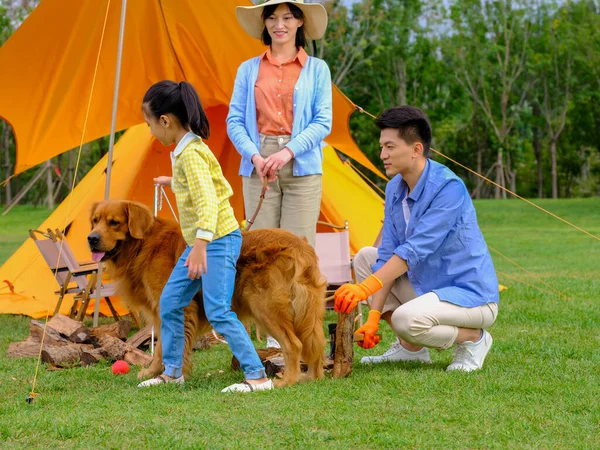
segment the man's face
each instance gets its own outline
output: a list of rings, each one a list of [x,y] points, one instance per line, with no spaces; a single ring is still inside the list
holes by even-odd
[[[405,173],[412,168],[419,154],[415,149],[418,143],[408,144],[400,137],[397,129],[391,128],[381,130],[380,138],[380,145],[381,151],[380,156],[384,164],[386,175],[391,178],[400,173],[401,174]]]

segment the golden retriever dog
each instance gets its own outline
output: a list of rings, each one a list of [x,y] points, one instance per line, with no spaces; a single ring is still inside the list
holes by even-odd
[[[292,385],[300,379],[300,357],[308,364],[307,379],[312,380],[324,377],[322,363],[325,341],[323,329],[325,282],[319,270],[317,257],[312,247],[304,240],[286,231],[277,229],[262,229],[243,233],[241,251],[237,266],[236,284],[232,300],[232,309],[244,323],[254,322],[259,329],[267,332],[279,341],[285,361],[284,377],[276,382],[277,386]],[[93,204],[90,217],[91,227],[88,242],[94,259],[103,261],[121,296],[127,305],[142,312],[147,321],[160,330],[159,298],[172,270],[186,245],[178,224],[174,221],[153,217],[149,209],[142,204],[128,201],[108,200]],[[208,332],[212,328],[205,316],[201,291],[184,311],[185,341],[183,374],[189,376],[192,366],[192,349],[196,336]],[[139,372],[139,378],[153,377],[163,372],[161,340],[159,336],[151,366]]]

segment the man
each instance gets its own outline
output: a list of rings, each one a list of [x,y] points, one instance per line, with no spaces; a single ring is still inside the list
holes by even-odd
[[[381,158],[390,181],[386,189],[385,213],[382,242],[379,248],[369,247],[361,249],[355,257],[355,270],[359,284],[345,284],[335,292],[335,311],[348,313],[360,302],[372,296],[372,307],[367,322],[357,332],[364,333],[364,340],[358,343],[362,348],[371,348],[379,342],[378,330],[380,318],[385,319],[400,339],[382,356],[362,358],[361,363],[376,363],[386,361],[412,361],[431,362],[428,348],[446,349],[456,344],[456,353],[447,371],[459,370],[470,371],[480,369],[492,345],[492,336],[485,330],[496,320],[499,300],[498,284],[492,260],[477,222],[475,210],[465,185],[449,168],[428,159],[432,130],[426,115],[416,107],[402,106],[384,111],[376,121],[380,134]]]

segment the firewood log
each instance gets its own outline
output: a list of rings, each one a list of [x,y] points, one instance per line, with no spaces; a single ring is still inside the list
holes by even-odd
[[[65,346],[70,344],[71,342],[67,339],[59,334],[59,332],[49,326],[46,326],[45,336],[44,333],[44,323],[40,321],[36,320],[30,320],[30,337],[37,342],[41,342],[43,337],[44,341],[44,345],[53,346]]]
[[[151,339],[151,331],[152,325],[147,325],[136,333],[125,342],[129,345],[134,348],[139,348],[144,345],[149,343]]]
[[[40,342],[30,336],[24,341],[18,342],[14,342],[10,343],[7,352],[7,357],[11,358],[34,357],[38,357],[40,350]]]
[[[349,314],[341,313],[338,314],[338,321],[336,331],[336,339],[334,361],[334,365],[332,373],[332,378],[340,378],[349,376],[352,370],[352,367],[354,352],[353,344],[354,340],[354,322],[355,310]]]
[[[68,362],[74,362],[80,359],[82,351],[94,348],[90,345],[84,344],[69,344],[69,345],[57,347],[45,346],[42,352],[42,361],[56,365]]]
[[[110,336],[114,337],[123,341],[127,339],[128,336],[131,329],[132,323],[127,320],[121,320],[111,324],[98,327],[91,330],[91,335],[99,339],[105,336]]]
[[[144,352],[138,349],[130,348],[125,354],[123,358],[127,363],[144,367],[148,366],[151,362],[153,358],[150,354]]]
[[[70,317],[61,314],[57,314],[49,320],[47,324],[47,328],[51,328],[74,343],[82,343],[88,340],[90,335],[90,330],[83,323],[70,318]]]
[[[99,339],[99,344],[106,353],[108,357],[112,360],[122,360],[129,347],[125,343],[118,339],[112,336],[104,336]]]
[[[83,350],[80,355],[80,359],[86,366],[97,363],[106,357],[107,353],[101,348],[93,348],[91,349]]]

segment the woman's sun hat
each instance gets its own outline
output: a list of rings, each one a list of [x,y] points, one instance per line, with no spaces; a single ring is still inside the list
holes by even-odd
[[[316,3],[305,3],[304,0],[267,0],[261,4],[254,6],[236,6],[236,15],[239,23],[250,36],[260,40],[265,26],[262,17],[262,13],[265,6],[276,5],[287,3],[294,5],[301,9],[304,15],[304,31],[307,39],[316,40],[322,38],[326,30],[328,19],[326,10],[323,5]]]

